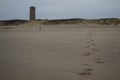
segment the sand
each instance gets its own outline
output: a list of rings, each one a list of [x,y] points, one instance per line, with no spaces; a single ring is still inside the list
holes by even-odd
[[[39,28],[40,25],[28,26],[30,25],[21,25],[17,26],[9,26],[11,27],[13,28],[9,29],[0,29],[0,80],[120,80],[120,31],[120,27],[112,26],[89,25],[41,25],[41,31]],[[8,27],[8,26],[4,26],[4,27]]]

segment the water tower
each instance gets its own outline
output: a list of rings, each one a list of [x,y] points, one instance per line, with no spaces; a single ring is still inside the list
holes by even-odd
[[[30,8],[30,20],[33,20],[34,21],[36,16],[35,13],[35,8],[36,7],[32,6]]]

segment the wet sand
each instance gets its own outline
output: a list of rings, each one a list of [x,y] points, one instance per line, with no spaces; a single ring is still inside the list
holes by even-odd
[[[13,28],[9,30],[5,30],[1,29],[0,32],[0,80],[119,80],[120,78],[120,47],[120,27],[100,26],[98,27],[94,25],[50,25],[42,26],[40,31],[38,25],[35,26],[37,27],[27,26],[22,27],[16,26],[12,26]]]

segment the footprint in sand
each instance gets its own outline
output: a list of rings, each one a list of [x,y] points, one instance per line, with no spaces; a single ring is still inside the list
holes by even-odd
[[[94,58],[95,61],[93,62],[100,64],[104,64],[104,61],[102,59],[98,58]]]
[[[92,34],[90,33],[85,34],[88,36]]]
[[[85,76],[88,77],[92,76],[93,72],[93,69],[91,68],[84,68],[82,72],[77,72],[77,75],[81,76]]]
[[[87,48],[88,48],[92,47],[89,45],[84,46]]]
[[[88,52],[82,55],[83,56],[90,56],[92,54]]]
[[[101,51],[95,48],[92,49],[92,50],[97,52],[99,51]]]
[[[85,44],[88,44],[92,42],[89,40],[85,42],[87,43]]]
[[[72,72],[72,73],[77,75],[80,76],[88,77],[92,76],[93,72],[93,69],[91,68],[87,68],[79,69],[81,68],[77,68],[75,69],[64,69],[63,72]]]
[[[95,41],[92,39],[89,39],[85,42],[88,43],[86,44],[91,43]]]
[[[95,61],[95,63],[101,64],[105,64],[104,63],[103,61]]]
[[[91,43],[92,46],[97,45],[95,43]]]

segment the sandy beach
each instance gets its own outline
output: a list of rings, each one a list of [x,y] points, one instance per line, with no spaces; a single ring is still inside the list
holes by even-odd
[[[5,26],[0,29],[0,80],[120,80],[120,26],[90,25],[91,24],[73,25],[31,25],[23,24],[25,25],[11,26]]]

